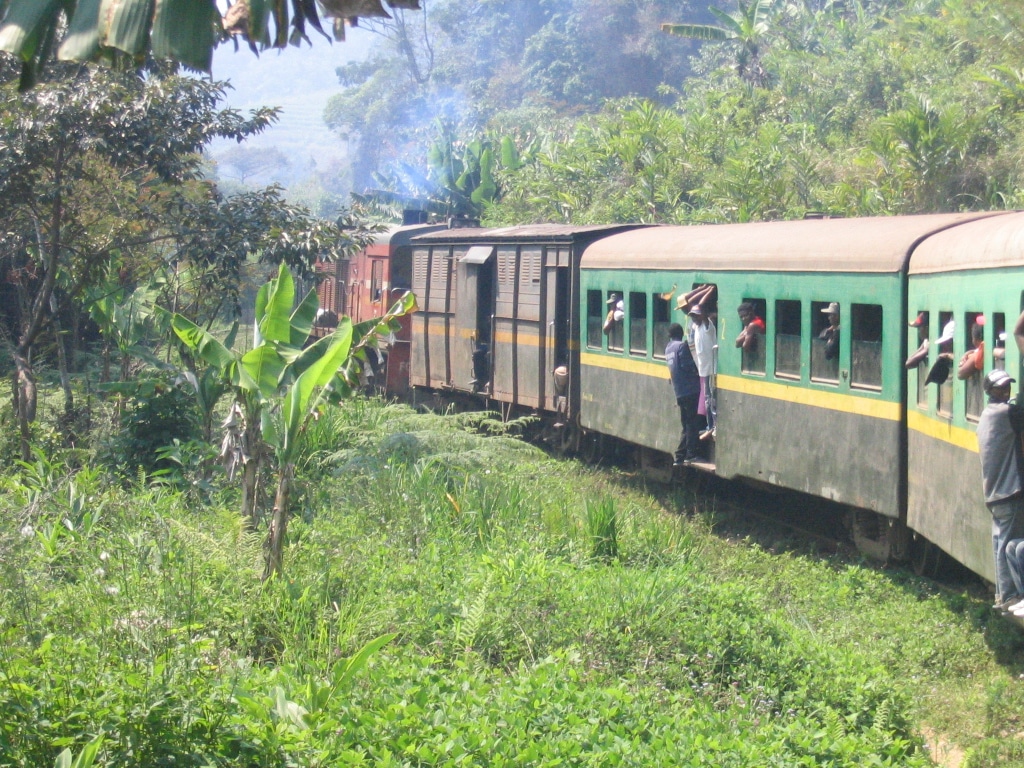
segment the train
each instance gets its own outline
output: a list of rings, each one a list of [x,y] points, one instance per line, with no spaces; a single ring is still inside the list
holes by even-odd
[[[975,428],[984,404],[981,376],[999,366],[1021,381],[1021,355],[1006,336],[1024,307],[1024,212],[991,211],[867,218],[810,218],[794,221],[688,225],[526,225],[494,228],[417,222],[395,228],[350,263],[348,311],[357,321],[381,312],[389,299],[408,289],[416,293],[419,311],[405,318],[388,351],[386,392],[408,398],[452,400],[500,411],[505,418],[528,412],[542,417],[544,440],[569,453],[597,451],[606,439],[630,446],[645,469],[661,473],[696,472],[817,497],[843,505],[857,546],[873,558],[910,560],[920,572],[947,555],[990,582],[994,580],[990,516],[984,504]],[[671,323],[687,324],[677,299],[697,286],[714,286],[717,333],[717,427],[705,461],[677,471],[671,464],[681,429],[664,353]],[[766,326],[762,344],[746,352],[732,342],[742,328],[736,310],[743,301],[753,305]],[[825,356],[821,332],[833,303],[841,313],[838,355]],[[941,356],[955,360],[974,348],[982,369],[963,379],[937,364]],[[609,303],[621,302],[623,318],[609,333],[603,327]],[[932,340],[931,350],[912,355],[925,337]]]

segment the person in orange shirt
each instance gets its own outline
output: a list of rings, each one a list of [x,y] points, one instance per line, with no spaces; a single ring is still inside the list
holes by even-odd
[[[966,351],[959,362],[957,374],[958,379],[965,380],[970,378],[983,369],[984,363],[984,315],[978,315],[971,327],[971,337],[973,348]]]

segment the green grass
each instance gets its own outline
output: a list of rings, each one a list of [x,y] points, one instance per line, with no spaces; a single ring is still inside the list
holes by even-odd
[[[357,400],[317,421],[300,480],[300,515],[290,527],[284,578],[261,583],[260,536],[243,532],[229,494],[221,506],[205,506],[168,488],[122,488],[95,469],[74,474],[42,455],[35,468],[0,478],[0,766],[51,766],[64,748],[75,754],[100,736],[95,765],[275,766],[404,765],[924,766],[930,763],[924,732],[959,744],[972,768],[1021,764],[1022,634],[989,614],[981,598],[946,592],[925,581],[836,558],[770,553],[747,541],[726,542],[714,535],[709,502],[678,491],[653,496],[609,475],[549,459],[479,415],[434,416]],[[367,643],[394,634],[363,669],[346,665]]]

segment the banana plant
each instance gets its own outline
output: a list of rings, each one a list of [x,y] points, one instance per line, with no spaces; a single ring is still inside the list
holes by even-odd
[[[236,402],[229,421],[236,420],[227,430],[243,437],[243,515],[256,524],[256,484],[262,459],[273,456],[276,486],[272,513],[265,546],[265,579],[280,572],[289,516],[289,506],[295,471],[309,423],[329,404],[350,394],[365,347],[377,344],[377,338],[397,329],[397,318],[416,309],[413,293],[405,293],[384,316],[355,326],[348,317],[342,318],[334,332],[306,347],[319,305],[315,290],[311,290],[295,307],[295,284],[286,266],[282,263],[277,276],[261,287],[256,299],[256,330],[253,349],[240,353],[220,343],[216,338],[181,315],[173,315],[172,328],[180,340],[197,356],[218,370],[235,395]]]

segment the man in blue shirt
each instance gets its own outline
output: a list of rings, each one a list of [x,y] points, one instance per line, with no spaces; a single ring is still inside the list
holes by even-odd
[[[676,400],[680,410],[681,423],[683,431],[680,442],[675,452],[673,466],[683,466],[699,459],[699,437],[701,425],[701,418],[698,413],[698,405],[701,389],[697,366],[687,343],[683,341],[684,333],[682,326],[676,322],[669,326],[668,333],[670,340],[666,346],[665,353]]]

